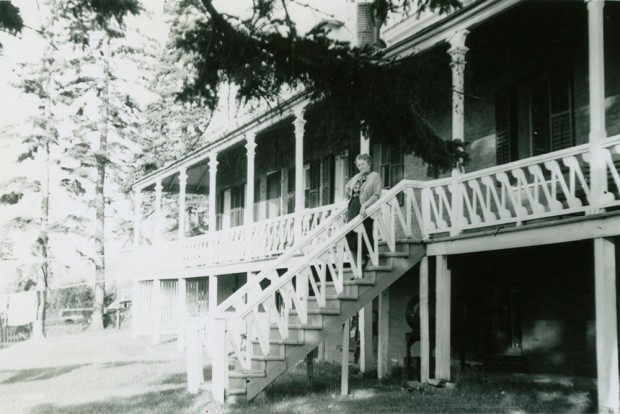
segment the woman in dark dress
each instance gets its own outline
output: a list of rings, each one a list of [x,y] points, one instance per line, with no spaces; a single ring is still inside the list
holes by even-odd
[[[383,187],[381,176],[376,172],[372,171],[373,159],[367,154],[360,154],[356,157],[355,164],[359,171],[347,184],[345,188],[347,196],[349,200],[348,209],[348,220],[350,221],[359,214],[364,219],[363,224],[371,245],[374,243],[373,234],[373,220],[366,213],[366,209],[380,198]],[[353,231],[347,234],[347,240],[353,254],[356,259],[358,250],[357,239],[357,233]],[[362,242],[362,265],[365,266],[368,260],[368,250],[364,242]]]

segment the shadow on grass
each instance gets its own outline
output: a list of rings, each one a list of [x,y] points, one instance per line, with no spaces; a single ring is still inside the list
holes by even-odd
[[[194,396],[189,395],[184,389],[176,389],[149,393],[127,397],[108,398],[105,400],[73,405],[69,405],[43,404],[35,406],[30,412],[34,414],[72,414],[93,413],[104,414],[108,413],[112,414],[123,413],[147,413],[151,414],[156,413],[179,413],[190,408],[194,405]]]
[[[538,384],[525,380],[503,379],[482,376],[462,378],[454,389],[436,388],[428,385],[408,386],[406,382],[394,377],[388,380],[380,381],[369,374],[361,374],[351,368],[349,383],[349,395],[340,396],[340,366],[328,364],[315,364],[313,385],[307,381],[304,368],[299,366],[284,374],[265,390],[265,394],[253,402],[240,404],[227,410],[229,414],[253,412],[294,413],[321,412],[414,412],[437,413],[513,413],[517,412],[540,413],[585,413],[596,412],[596,390],[563,384]]]
[[[79,364],[77,365],[72,365],[60,367],[39,368],[14,371],[0,371],[0,374],[5,373],[14,372],[14,374],[9,376],[8,378],[0,382],[3,384],[14,384],[22,382],[38,381],[50,379],[58,376],[66,374],[82,367],[87,366],[91,364]]]

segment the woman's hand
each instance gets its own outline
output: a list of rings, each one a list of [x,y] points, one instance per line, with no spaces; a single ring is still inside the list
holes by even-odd
[[[359,213],[362,218],[365,219],[367,217],[366,208],[363,204],[360,208],[360,213]]]

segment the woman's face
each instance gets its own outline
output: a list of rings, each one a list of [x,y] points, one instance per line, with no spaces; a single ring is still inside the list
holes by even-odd
[[[361,159],[357,159],[359,160],[356,160],[356,165],[358,169],[361,173],[366,173],[370,172],[371,168],[370,164],[365,160]]]

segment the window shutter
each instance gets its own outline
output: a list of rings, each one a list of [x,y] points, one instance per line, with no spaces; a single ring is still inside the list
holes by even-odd
[[[287,187],[287,213],[289,214],[294,212],[295,206],[295,167],[288,168]]]
[[[334,176],[334,159],[333,155],[325,157],[322,161],[323,167],[322,184],[322,188],[321,192],[322,196],[321,205],[328,205],[333,203],[334,195],[334,188],[333,184]]]
[[[569,71],[563,71],[550,76],[550,104],[551,144],[554,151],[573,146],[572,106],[571,97],[571,90],[572,83]]]
[[[507,87],[496,95],[495,115],[496,127],[496,135],[497,139],[496,146],[496,154],[497,164],[503,164],[511,161],[511,138],[510,107],[510,93]]]
[[[306,199],[305,203],[307,208],[313,208],[318,207],[319,203],[320,172],[320,165],[321,165],[319,160],[315,160],[310,163],[309,179],[309,184],[308,189],[306,195]]]

